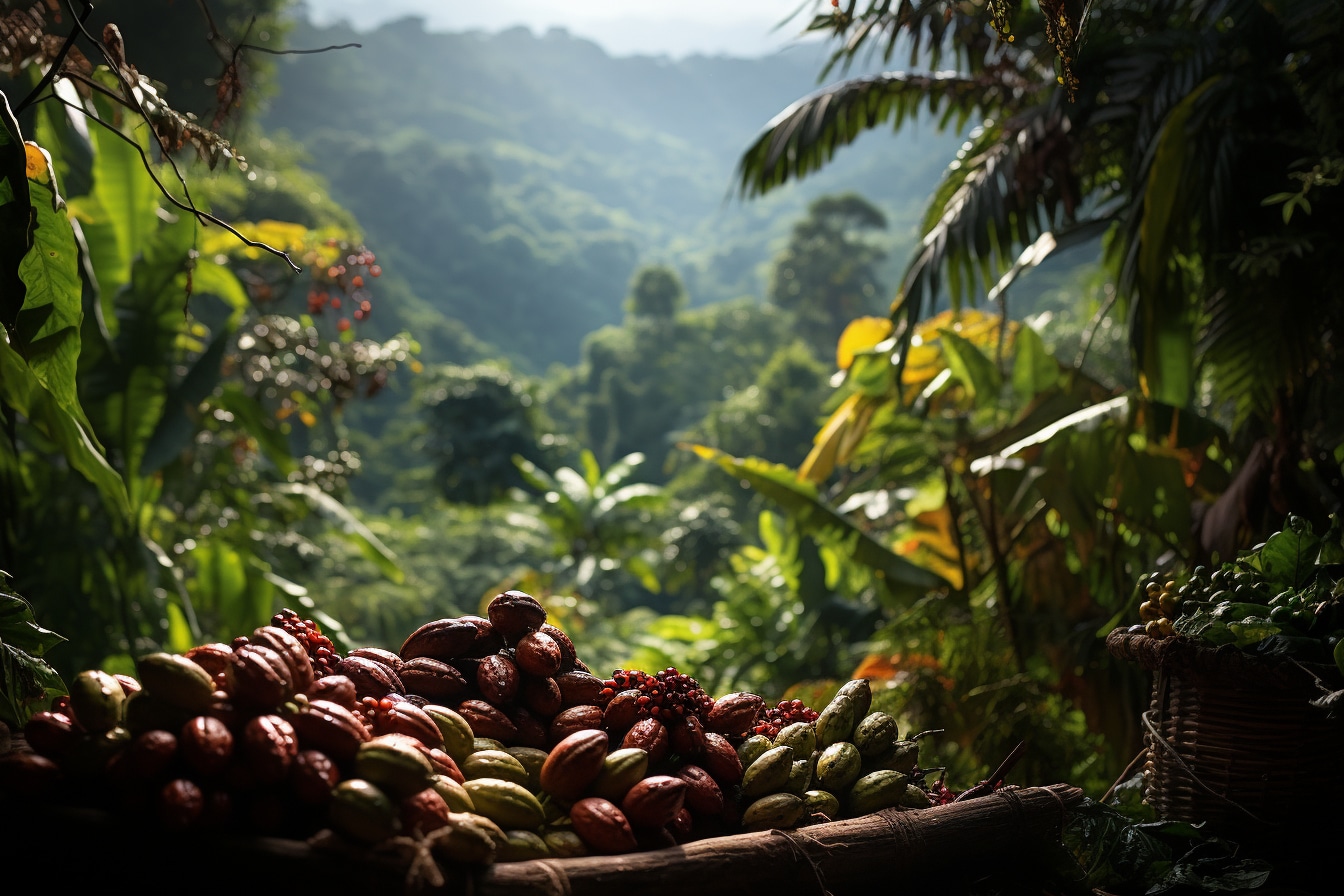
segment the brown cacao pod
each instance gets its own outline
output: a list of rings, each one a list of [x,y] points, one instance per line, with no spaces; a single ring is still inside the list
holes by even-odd
[[[683,843],[690,839],[693,829],[693,818],[690,810],[684,806],[666,827],[677,843]]]
[[[234,651],[230,658],[230,664],[228,672],[230,696],[237,705],[265,711],[274,709],[294,694],[289,666],[279,654],[268,646],[257,644],[245,644]]]
[[[476,684],[484,699],[495,706],[500,707],[513,703],[517,697],[521,683],[521,674],[516,664],[508,658],[500,654],[495,654],[482,659],[477,671]]]
[[[425,834],[446,826],[449,822],[450,809],[444,799],[434,788],[430,787],[404,798],[400,803],[399,809],[403,830]]]
[[[522,703],[538,717],[545,720],[553,718],[564,707],[562,693],[555,679],[551,677],[536,677],[528,675],[523,677],[519,696]]]
[[[648,752],[650,767],[656,767],[667,757],[670,747],[670,740],[667,728],[657,719],[649,718],[638,721],[625,735],[621,744],[622,748],[638,748]]]
[[[407,701],[397,701],[389,708],[378,710],[375,715],[373,728],[376,735],[391,734],[404,734],[416,739],[430,749],[441,749],[444,745],[442,734],[436,722],[421,708]]]
[[[479,616],[470,615],[461,617],[462,621],[471,622],[477,629],[476,637],[467,652],[467,656],[479,658],[498,652],[506,646],[502,635],[495,631],[493,624],[487,619]]]
[[[340,771],[335,762],[325,754],[316,750],[303,750],[294,757],[289,778],[291,790],[299,801],[312,806],[323,806],[330,798],[331,792],[340,780]]]
[[[59,759],[72,748],[83,732],[71,717],[62,713],[43,711],[33,715],[24,726],[24,733],[27,741],[34,751],[43,756],[54,759]]]
[[[226,684],[229,659],[233,652],[233,648],[226,644],[220,643],[213,643],[191,648],[183,656],[200,666],[215,679],[216,688]]]
[[[400,675],[403,658],[397,654],[381,648],[371,647],[362,647],[350,651],[346,656],[355,656],[373,660],[387,667],[395,674]]]
[[[210,716],[198,716],[188,721],[178,734],[178,749],[187,765],[201,776],[212,777],[222,772],[228,766],[233,754],[234,738],[227,726],[219,720]]]
[[[741,737],[747,734],[765,710],[765,702],[761,696],[749,693],[739,692],[725,695],[715,700],[706,717],[706,726],[709,731],[730,737]]]
[[[25,797],[44,797],[55,788],[63,775],[61,768],[53,759],[36,753],[13,751],[0,756],[0,792]]]
[[[399,652],[403,661],[421,657],[429,657],[445,662],[470,653],[479,631],[473,623],[454,618],[434,620],[421,626],[406,639]]]
[[[515,662],[522,671],[530,675],[541,677],[553,676],[559,672],[562,664],[562,652],[560,646],[551,636],[539,631],[526,633],[519,638],[515,647],[516,657]]]
[[[635,688],[616,693],[607,704],[603,712],[603,725],[610,734],[617,736],[624,734],[639,720],[642,709],[639,699],[643,694]]]
[[[165,826],[175,829],[187,828],[198,822],[204,810],[204,796],[198,785],[187,779],[176,779],[163,786],[159,794],[158,811],[159,817]]]
[[[116,674],[112,677],[117,681],[126,697],[128,697],[140,692],[142,688],[138,680],[128,675],[122,674]]]
[[[496,632],[500,634],[507,643],[512,643],[528,632],[536,630],[546,622],[547,614],[543,606],[533,597],[521,591],[508,591],[493,597],[487,608],[487,614]]]
[[[444,662],[428,657],[417,657],[403,663],[398,674],[409,695],[421,696],[434,704],[452,702],[464,697],[469,689],[469,684],[460,671]]]
[[[243,728],[242,739],[243,753],[260,783],[269,784],[277,783],[285,778],[298,751],[298,738],[293,726],[279,715],[262,715],[249,720]]]
[[[548,743],[555,744],[571,734],[588,729],[600,729],[602,725],[602,710],[595,706],[573,706],[562,711],[552,719],[548,728]]]
[[[606,800],[594,797],[580,800],[574,804],[570,811],[570,817],[574,832],[595,852],[610,855],[634,852],[637,848],[636,838],[628,820],[618,807]]]
[[[563,709],[578,705],[601,705],[602,693],[604,686],[603,680],[587,672],[569,671],[556,676],[555,680],[561,692]]]
[[[621,804],[621,809],[634,827],[659,828],[672,822],[678,812],[682,808],[687,785],[681,778],[663,775],[657,775],[643,779],[628,791]]]
[[[705,734],[705,746],[700,758],[700,765],[723,787],[729,787],[742,781],[743,770],[741,761],[736,750],[726,738],[712,731]]]
[[[548,726],[524,707],[514,707],[507,710],[506,714],[518,731],[513,740],[516,745],[541,749],[546,747],[549,743],[548,734]]]
[[[293,687],[296,692],[303,692],[311,685],[315,677],[314,670],[305,646],[293,635],[278,626],[264,626],[256,629],[251,637],[252,643],[271,647],[285,660],[290,670]]]
[[[549,623],[541,625],[538,631],[552,638],[560,649],[561,653],[561,671],[568,671],[573,669],[578,657],[572,641],[564,631]]]
[[[541,768],[540,783],[543,790],[565,801],[575,801],[592,784],[604,767],[609,739],[607,734],[600,730],[591,729],[574,732],[555,744]]]
[[[718,816],[723,811],[724,799],[722,789],[708,772],[696,765],[687,765],[676,772],[676,776],[687,783],[683,803],[685,807],[698,815],[711,816]]]
[[[683,759],[695,759],[703,752],[705,741],[705,727],[697,715],[687,715],[668,723],[671,750]]]
[[[404,685],[396,674],[390,667],[371,659],[351,656],[341,660],[336,667],[337,673],[346,676],[353,682],[358,696],[362,699],[368,697],[378,700],[392,693],[404,694]]]
[[[347,676],[336,674],[331,674],[318,679],[303,693],[311,700],[323,700],[338,704],[353,712],[359,707],[359,697],[354,684]]]
[[[492,738],[504,742],[511,742],[517,733],[517,728],[503,712],[487,702],[479,700],[465,700],[458,705],[457,711],[467,722],[476,737]]]
[[[362,721],[347,709],[337,704],[321,700],[314,700],[302,705],[288,719],[298,736],[300,746],[306,750],[318,750],[340,763],[353,759],[361,743],[368,741],[372,736]]]
[[[128,774],[136,778],[147,780],[158,780],[167,776],[177,755],[178,740],[176,735],[166,730],[157,729],[145,732],[134,739],[127,751],[124,766]]]

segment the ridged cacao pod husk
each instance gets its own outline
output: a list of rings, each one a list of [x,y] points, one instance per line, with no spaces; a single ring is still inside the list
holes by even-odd
[[[569,811],[574,832],[596,853],[608,855],[622,854],[635,851],[638,846],[632,827],[622,811],[614,803],[596,797],[579,800]]]
[[[562,697],[562,709],[579,705],[602,705],[602,692],[605,686],[603,680],[587,672],[568,671],[554,677]]]
[[[755,694],[739,692],[725,695],[715,700],[705,719],[706,728],[710,731],[730,737],[741,737],[747,735],[765,710],[765,704],[763,698]]]
[[[340,763],[352,760],[361,744],[371,739],[371,735],[364,723],[346,708],[328,701],[316,700],[299,705],[298,711],[287,717],[298,736],[300,745],[305,750],[318,750]]]
[[[573,670],[577,661],[577,654],[572,641],[566,633],[551,623],[545,623],[537,630],[548,636],[556,642],[561,652],[561,661],[560,672]]]
[[[487,615],[496,632],[502,636],[507,644],[511,644],[528,632],[537,630],[546,622],[547,616],[545,608],[532,596],[520,591],[507,591],[494,597],[487,607]]]
[[[670,823],[682,807],[686,790],[686,782],[679,778],[665,775],[655,775],[644,779],[635,784],[621,802],[621,809],[633,827],[660,828]]]
[[[667,756],[670,750],[670,739],[667,727],[657,719],[649,718],[638,721],[625,735],[621,743],[622,748],[637,748],[645,750],[649,755],[650,767],[657,767]]]
[[[287,662],[294,691],[303,692],[314,682],[315,675],[311,660],[304,645],[293,635],[278,626],[264,626],[256,629],[251,638],[252,643],[265,645],[276,651]]]
[[[409,695],[418,695],[435,704],[454,702],[466,696],[470,686],[459,670],[444,662],[428,657],[417,657],[402,664],[398,674]]]
[[[331,674],[318,679],[308,688],[303,693],[311,700],[324,700],[338,704],[353,712],[357,710],[360,704],[360,699],[354,684],[347,676],[336,674]]]
[[[286,777],[295,757],[299,753],[298,738],[292,725],[282,717],[273,714],[255,717],[246,723],[242,732],[242,751],[260,783],[265,784],[277,783]]]
[[[723,787],[730,787],[742,781],[743,767],[736,750],[726,738],[713,732],[707,732],[705,747],[700,758],[700,765]]]
[[[523,704],[540,719],[550,720],[564,708],[563,696],[559,686],[553,677],[536,677],[525,674],[521,684],[519,698]]]
[[[595,706],[574,706],[561,711],[552,719],[548,728],[548,743],[555,744],[577,731],[602,728],[602,710]]]
[[[236,648],[230,659],[228,692],[236,705],[263,711],[273,710],[295,694],[288,664],[276,651],[264,645],[249,643]]]
[[[202,777],[212,777],[221,773],[227,768],[233,755],[234,741],[232,733],[224,723],[210,716],[198,716],[188,721],[178,733],[178,751],[188,766]]]
[[[540,781],[542,789],[565,801],[573,801],[579,798],[597,778],[602,771],[607,754],[608,734],[599,730],[581,730],[567,736],[554,745],[541,768]]]
[[[370,697],[378,701],[392,693],[404,694],[404,684],[391,668],[379,662],[364,657],[350,656],[341,660],[336,667],[337,674],[346,676],[353,682],[357,694],[361,699]]]
[[[499,653],[481,659],[477,670],[476,681],[477,687],[485,700],[498,708],[511,704],[516,700],[521,684],[521,672],[513,661]]]
[[[428,657],[446,662],[469,654],[472,650],[478,634],[477,625],[457,618],[445,618],[426,623],[410,635],[403,644],[399,652],[403,661],[414,659],[418,657]]]
[[[539,631],[526,633],[519,638],[515,647],[515,663],[526,674],[541,677],[549,677],[558,673],[561,668],[563,656],[560,646],[551,636]]]
[[[458,705],[457,712],[469,725],[475,736],[493,738],[503,742],[510,742],[517,735],[517,728],[503,712],[489,703],[481,700],[465,700]]]

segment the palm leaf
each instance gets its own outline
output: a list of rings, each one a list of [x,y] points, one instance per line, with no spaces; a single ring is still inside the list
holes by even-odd
[[[889,72],[832,84],[796,101],[770,121],[740,159],[737,174],[740,192],[747,197],[763,194],[793,179],[800,179],[826,165],[840,147],[851,144],[864,132],[887,122],[897,128],[923,108],[942,118],[942,124],[962,128],[968,120],[1007,103],[1013,96],[1013,87],[997,77],[988,75],[966,76],[955,73],[925,73]]]

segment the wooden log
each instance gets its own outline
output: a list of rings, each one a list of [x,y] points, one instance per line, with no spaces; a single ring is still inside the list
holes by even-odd
[[[475,896],[614,896],[637,893],[641,896],[710,896],[758,892],[771,894],[889,892],[893,884],[924,876],[982,874],[1018,857],[1034,856],[1044,843],[1057,841],[1068,811],[1082,799],[1082,791],[1067,785],[1007,790],[976,799],[924,810],[888,810],[872,815],[791,830],[735,835],[704,840],[673,848],[621,856],[539,860],[494,865],[475,878]]]

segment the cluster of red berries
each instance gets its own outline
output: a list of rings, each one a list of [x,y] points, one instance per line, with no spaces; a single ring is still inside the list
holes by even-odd
[[[930,797],[934,805],[945,805],[952,802],[956,799],[957,794],[946,786],[941,778],[929,785],[928,792]]]
[[[637,670],[616,670],[611,678],[604,682],[603,699],[609,698],[620,691],[637,690],[641,692],[639,718],[677,719],[690,714],[697,715],[703,720],[714,704],[714,700],[702,689],[694,678],[679,672],[672,666],[653,675]]]
[[[286,608],[273,616],[271,624],[282,629],[293,636],[303,644],[313,665],[316,678],[334,673],[337,665],[342,658],[331,640],[322,634],[319,626],[312,619],[303,619],[293,610]]]
[[[799,699],[781,701],[774,707],[766,710],[761,719],[752,730],[752,733],[762,735],[772,739],[786,726],[798,722],[814,723],[818,717],[818,713],[808,707]]]
[[[365,286],[365,274],[374,278],[381,276],[382,268],[376,262],[376,255],[365,247],[350,248],[335,240],[327,240],[329,248],[350,249],[343,262],[338,261],[323,269],[314,269],[314,284],[307,294],[307,308],[310,315],[319,315],[329,308],[335,311],[342,311],[347,301],[353,309],[351,316],[357,321],[362,321],[371,314],[372,304]],[[342,333],[351,327],[350,319],[342,315],[337,322],[337,327]],[[358,272],[362,267],[363,273]]]

